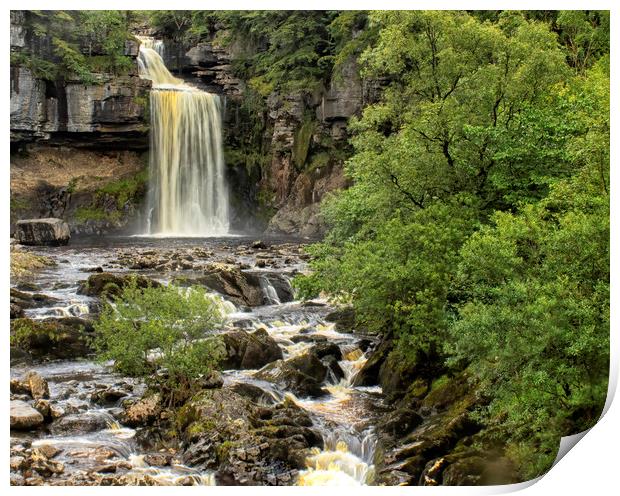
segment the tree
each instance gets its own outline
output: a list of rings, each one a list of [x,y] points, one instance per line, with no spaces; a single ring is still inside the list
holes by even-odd
[[[170,395],[169,401],[174,404],[175,398],[186,397],[196,384],[199,377],[209,375],[223,355],[223,343],[219,337],[208,334],[221,323],[222,318],[216,305],[203,288],[195,287],[183,290],[174,286],[139,288],[135,280],[110,302],[106,304],[94,326],[97,336],[95,343],[101,361],[114,360],[114,367],[123,374],[145,377],[148,382],[165,386]],[[163,372],[158,375],[154,373],[159,369]]]

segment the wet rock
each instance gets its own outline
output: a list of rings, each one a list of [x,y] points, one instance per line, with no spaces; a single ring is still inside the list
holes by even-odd
[[[241,271],[237,266],[230,264],[210,264],[205,270],[203,276],[195,281],[230,298],[234,303],[239,305],[258,306],[263,304],[263,295],[260,284],[260,280],[257,275]]]
[[[341,367],[337,358],[332,355],[329,355],[320,360],[327,367],[330,378],[335,382],[339,382],[340,380],[345,378],[345,374]]]
[[[21,379],[10,379],[10,392],[14,394],[25,394],[30,395],[30,386],[28,382]]]
[[[169,466],[173,458],[173,455],[168,453],[151,453],[144,455],[144,460],[148,465],[153,466],[160,467]]]
[[[312,347],[311,351],[319,358],[323,358],[329,355],[334,357],[338,360],[342,360],[342,354],[339,346],[332,342],[323,342],[319,343]]]
[[[15,456],[11,456],[10,459],[10,467],[11,471],[19,471],[23,469],[26,465],[25,462],[25,457],[17,455]]]
[[[274,383],[284,390],[288,390],[299,396],[307,397],[308,396],[313,397],[322,396],[325,392],[321,386],[322,381],[326,378],[327,373],[327,369],[315,355],[311,353],[304,354],[287,360],[279,360],[264,367],[255,374],[256,378]]]
[[[282,351],[274,339],[270,337],[266,330],[260,329],[252,333],[241,330],[237,330],[226,333],[222,336],[226,347],[227,355],[226,359],[221,362],[220,366],[224,369],[256,369],[274,361],[282,358]]]
[[[264,276],[267,281],[275,291],[277,295],[280,302],[283,303],[293,301],[294,297],[293,290],[289,281],[287,277],[279,273],[265,274]]]
[[[121,293],[122,289],[129,285],[134,279],[138,288],[155,287],[161,287],[160,283],[142,275],[138,275],[134,274],[128,275],[115,274],[107,272],[93,274],[85,281],[80,284],[77,293],[90,296],[96,296],[100,297],[117,295]]]
[[[300,333],[291,337],[291,341],[295,343],[305,342],[312,343],[318,343],[325,342],[329,339],[327,337],[319,334],[304,334]]]
[[[15,346],[11,350],[11,360],[18,360],[18,356],[26,353],[34,358],[42,359],[57,358],[62,359],[84,357],[92,352],[91,343],[91,337],[93,333],[93,326],[91,321],[77,317],[64,317],[39,320],[23,318],[11,320],[11,337]]]
[[[124,423],[131,427],[146,425],[154,421],[158,416],[162,410],[161,401],[161,396],[157,393],[145,397],[127,407],[123,415],[123,423]]]
[[[55,435],[79,434],[93,432],[105,429],[108,427],[107,420],[104,416],[94,413],[85,413],[81,414],[72,414],[63,416],[51,424],[50,427],[51,432]]]
[[[263,241],[259,240],[256,240],[251,244],[251,248],[255,250],[264,249],[268,248],[267,247],[266,245]]]
[[[43,399],[39,399],[34,402],[33,406],[36,410],[40,412],[47,421],[51,418],[51,409],[49,400]]]
[[[58,299],[41,293],[30,293],[13,288],[10,288],[10,300],[11,304],[21,308],[21,309],[38,308],[53,305],[59,301]]]
[[[378,384],[379,380],[379,372],[388,355],[392,349],[393,345],[390,340],[384,340],[375,351],[371,353],[368,359],[353,379],[353,386],[370,386]]]
[[[402,408],[391,412],[381,418],[378,424],[379,429],[396,437],[400,437],[410,433],[412,431],[422,423],[423,419],[416,411],[406,408]]]
[[[24,311],[22,307],[12,302],[10,304],[10,319],[12,319],[19,318],[24,316]]]
[[[177,425],[183,436],[185,449],[183,455],[184,462],[199,469],[217,470],[220,483],[239,485],[265,485],[274,484],[278,477],[285,478],[304,466],[304,461],[309,454],[309,447],[322,445],[320,435],[309,427],[313,424],[305,411],[290,402],[286,402],[270,407],[260,407],[229,388],[204,392],[196,396],[182,408],[177,416]]]
[[[44,419],[43,415],[25,402],[20,400],[14,400],[10,402],[10,425],[11,429],[27,430],[37,427],[43,423]]]
[[[45,458],[50,459],[54,457],[59,454],[62,450],[50,444],[43,444],[36,447],[33,451],[36,455],[41,456]]]
[[[64,245],[68,243],[71,236],[68,224],[61,219],[55,218],[45,218],[41,219],[33,219],[21,220],[16,223],[16,227],[15,236],[21,245],[49,245],[53,246]]]
[[[345,331],[350,332],[355,329],[355,310],[351,307],[347,307],[335,310],[327,314],[325,317],[329,322],[334,322],[337,331]]]
[[[91,401],[99,404],[106,405],[113,404],[117,403],[120,399],[125,397],[130,393],[124,389],[119,388],[117,387],[111,386],[103,389],[98,390],[91,394]]]
[[[30,458],[30,469],[34,470],[44,477],[50,477],[56,474],[60,474],[64,472],[64,464],[61,462],[47,459],[46,457],[35,452]]]
[[[497,453],[485,453],[472,450],[466,450],[428,461],[419,480],[420,485],[433,486],[437,485],[458,486],[474,486],[487,485],[510,484],[518,481],[513,465],[508,459]]]
[[[259,404],[273,404],[277,401],[268,393],[259,387],[255,385],[244,382],[240,382],[231,385],[230,389],[236,393],[251,400],[253,402]]]
[[[24,380],[28,385],[29,390],[31,395],[35,400],[40,399],[46,399],[50,397],[49,391],[49,387],[47,382],[41,375],[34,371],[30,371],[32,372],[27,373]]]

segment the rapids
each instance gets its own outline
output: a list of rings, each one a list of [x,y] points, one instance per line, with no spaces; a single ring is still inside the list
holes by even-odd
[[[274,270],[286,275],[305,270],[305,261],[292,255],[300,247],[282,248],[275,242],[271,254],[279,268],[270,270],[254,267],[247,269],[263,274],[261,285],[267,304],[253,308],[239,307],[217,296],[227,320],[225,328],[242,327],[249,331],[264,328],[283,350],[284,360],[303,353],[314,343],[293,339],[301,334],[336,343],[344,355],[339,363],[345,377],[338,381],[333,376],[323,385],[329,394],[316,398],[295,397],[291,392],[252,377],[256,370],[231,370],[223,372],[225,383],[246,382],[259,387],[276,402],[288,398],[310,413],[314,427],[323,437],[324,449],[314,449],[295,483],[299,485],[365,485],[373,483],[376,439],[373,432],[375,405],[381,402],[380,388],[352,387],[352,379],[367,359],[358,345],[360,338],[352,334],[339,332],[325,317],[332,308],[324,301],[318,300],[309,305],[296,301],[281,304],[268,276]],[[21,377],[29,370],[35,370],[49,382],[51,399],[76,421],[65,429],[54,428],[57,420],[48,428],[26,433],[11,432],[11,449],[32,441],[32,447],[49,444],[62,450],[56,459],[65,463],[65,472],[54,476],[54,480],[80,480],[80,475],[119,459],[128,469],[122,481],[130,483],[147,475],[154,484],[216,484],[217,473],[197,471],[175,459],[166,467],[150,466],[134,429],[119,424],[120,404],[103,407],[92,401],[91,394],[99,388],[111,386],[129,391],[129,397],[139,397],[145,389],[140,382],[114,373],[109,364],[98,364],[88,360],[74,360],[12,366],[11,377]],[[106,271],[120,272],[129,270],[117,262],[125,253],[195,253],[199,250],[211,254],[211,260],[233,260],[237,263],[252,265],[256,259],[247,248],[248,238],[195,239],[118,237],[103,240],[75,239],[70,246],[55,248],[31,248],[34,252],[54,258],[58,265],[44,269],[36,277],[37,292],[54,298],[53,306],[27,310],[28,316],[40,319],[63,313],[89,316],[89,309],[95,306],[94,298],[76,294],[79,281],[86,279],[93,267],[101,267]],[[139,272],[165,283],[174,277],[192,274],[192,270],[168,272],[143,270]]]

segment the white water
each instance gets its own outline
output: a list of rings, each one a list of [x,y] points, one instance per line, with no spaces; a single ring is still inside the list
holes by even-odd
[[[140,76],[154,82],[150,97],[151,132],[150,147],[150,181],[147,206],[148,218],[145,234],[163,236],[219,236],[227,234],[229,229],[229,203],[222,143],[222,129],[220,100],[219,96],[200,91],[170,74],[162,61],[163,43],[147,38],[141,40],[139,62]]]

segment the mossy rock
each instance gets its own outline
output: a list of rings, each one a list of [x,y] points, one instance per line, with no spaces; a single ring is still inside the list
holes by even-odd
[[[36,359],[55,359],[60,358],[64,359],[82,357],[89,355],[93,352],[91,345],[94,334],[93,326],[91,321],[75,317],[65,317],[61,318],[53,318],[42,320],[34,320],[26,318],[18,318],[11,321],[11,344],[15,349],[12,353],[12,357],[25,352]]]
[[[161,287],[160,283],[142,275],[128,274],[116,274],[105,272],[92,274],[86,281],[81,282],[77,292],[79,294],[90,296],[107,297],[119,295],[125,287],[127,287],[134,279],[138,288],[157,287]]]

